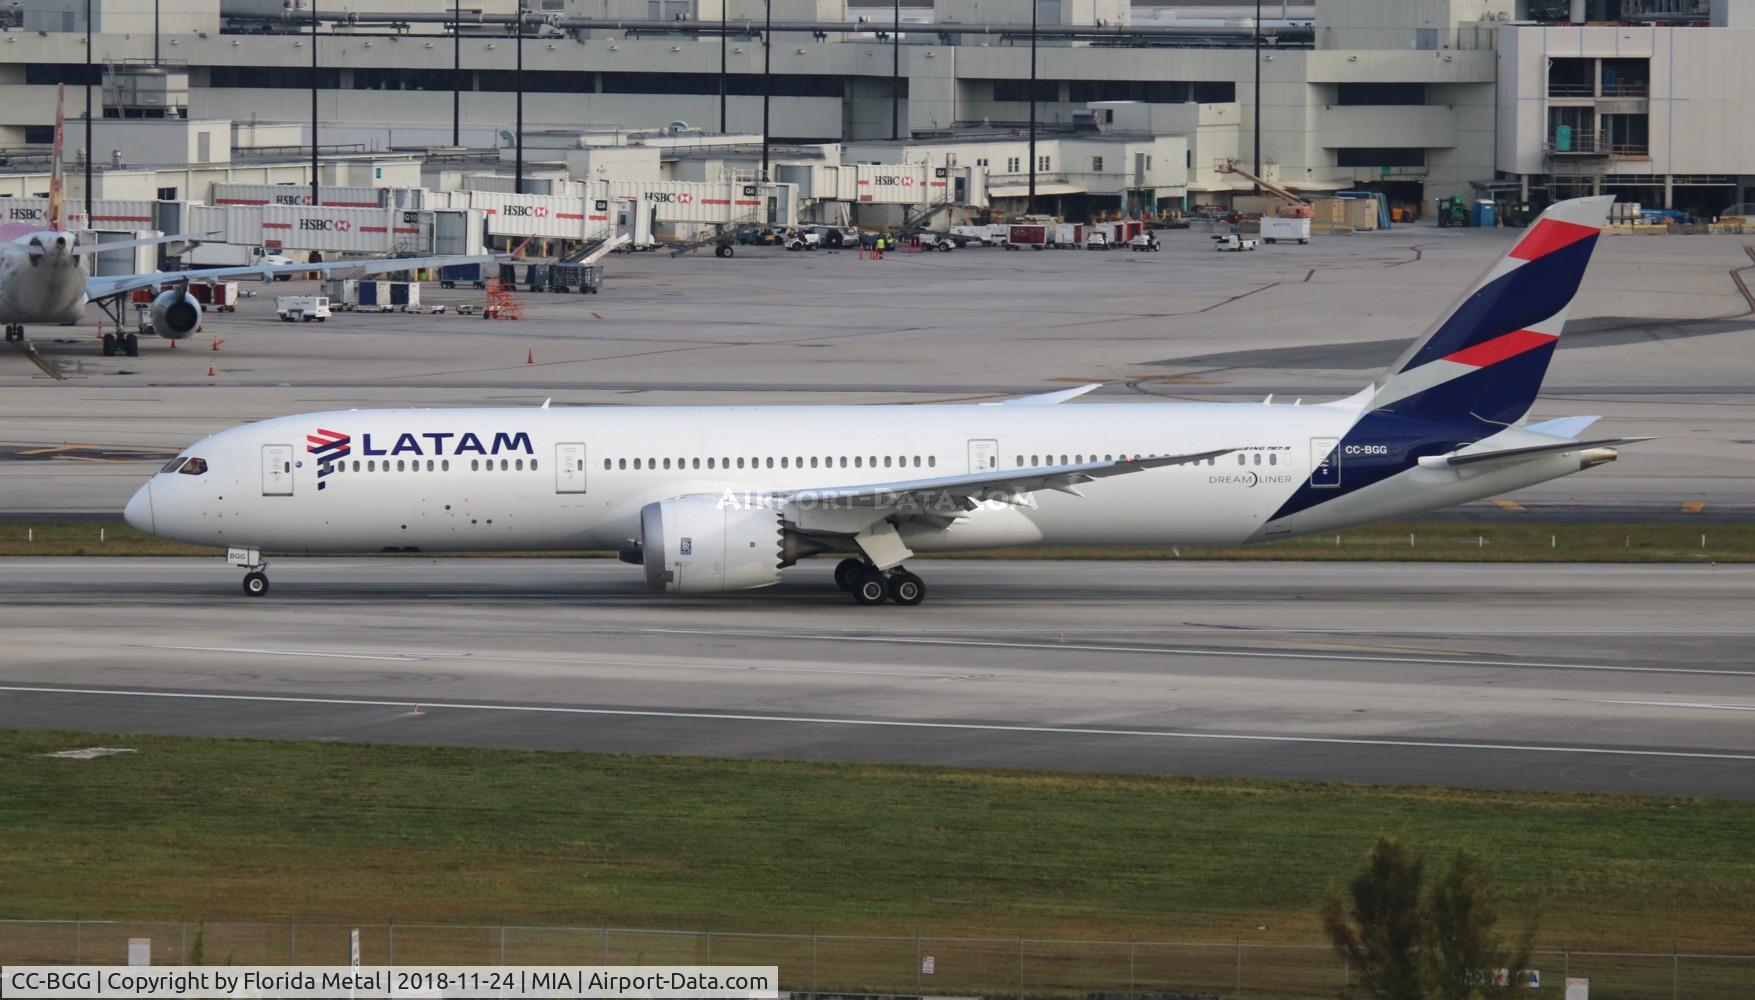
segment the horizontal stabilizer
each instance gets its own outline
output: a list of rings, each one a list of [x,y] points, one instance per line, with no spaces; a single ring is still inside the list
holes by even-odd
[[[1587,429],[1599,420],[1600,416],[1575,416],[1554,419],[1525,426],[1524,430],[1564,439],[1576,439]]]
[[[1627,437],[1598,439],[1583,441],[1567,441],[1547,444],[1470,452],[1454,452],[1442,455],[1420,457],[1419,464],[1422,468],[1432,469],[1457,468],[1491,462],[1517,461],[1560,452],[1602,448],[1654,440],[1650,437]]]

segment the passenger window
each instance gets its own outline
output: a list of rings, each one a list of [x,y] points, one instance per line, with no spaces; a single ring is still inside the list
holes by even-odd
[[[863,467],[862,456],[854,456],[854,466],[857,468]]]
[[[524,459],[516,459],[515,466],[517,471],[523,471],[524,465]]]
[[[848,461],[846,456],[840,456],[839,460],[839,464],[841,468],[846,468],[848,465]]]
[[[183,456],[177,456],[168,461],[161,469],[161,473],[170,473],[175,472],[180,465],[187,459]]]
[[[449,459],[443,459],[440,464],[441,471],[449,471]]]
[[[789,461],[788,457],[783,456],[780,461],[782,469],[788,468]]]
[[[1237,457],[1237,464],[1241,466],[1246,464],[1247,460],[1246,456],[1242,453],[1239,453]]]
[[[697,457],[692,459],[691,460],[691,468],[696,469],[701,469],[701,459]]]
[[[500,471],[507,471],[509,468],[509,461],[506,459],[501,459],[500,464]]]
[[[932,467],[936,467],[936,456],[928,456],[928,465]]]
[[[376,464],[375,460],[368,460],[367,465],[367,472],[376,471]]]
[[[633,461],[633,468],[636,470],[642,470],[642,460],[639,458],[635,458]]]
[[[1260,453],[1254,453],[1253,460],[1254,464],[1258,466],[1262,464],[1262,457]]]
[[[180,474],[195,476],[203,475],[207,470],[207,463],[202,458],[190,458],[179,470]]]
[[[426,463],[426,471],[435,471],[435,462],[429,458]]]
[[[740,456],[737,460],[737,469],[743,469],[745,465],[745,459]]]
[[[814,469],[818,468],[818,458],[814,455],[810,460],[810,467]]]
[[[529,468],[533,471],[537,470],[538,466],[538,461],[533,458],[530,462]],[[583,467],[583,461],[580,466]]]
[[[775,467],[774,458],[770,456],[766,460],[766,468],[771,469]]]
[[[471,459],[471,471],[479,471],[479,459]]]
[[[1270,465],[1277,465],[1277,453],[1270,453],[1268,457],[1268,461]]]
[[[627,467],[627,461],[625,458],[617,459],[618,469],[625,470]]]
[[[663,468],[668,471],[671,467],[671,460],[667,458],[663,460]]]
[[[921,461],[920,456],[916,455],[913,458],[913,466],[918,469],[921,465]]]
[[[358,460],[354,460],[352,464],[352,471],[361,471],[361,464]]]
[[[707,469],[715,469],[715,460],[712,456],[707,459]]]
[[[612,463],[610,459],[604,459],[604,467],[605,471],[609,471],[612,467]]]

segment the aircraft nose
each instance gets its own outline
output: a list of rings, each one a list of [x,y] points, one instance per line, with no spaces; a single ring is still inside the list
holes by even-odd
[[[126,505],[123,514],[125,522],[131,526],[150,534],[156,532],[151,494],[151,486],[150,482],[139,488]]]

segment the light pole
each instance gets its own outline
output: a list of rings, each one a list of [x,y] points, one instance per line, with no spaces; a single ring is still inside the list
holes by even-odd
[[[1037,170],[1036,136],[1037,130],[1037,70],[1038,0],[1031,0],[1030,73],[1028,86],[1029,110],[1028,154],[1029,166],[1026,214],[1034,214],[1036,210]]]
[[[93,169],[94,151],[93,147],[92,94],[91,79],[93,72],[92,0],[85,0],[85,32],[86,36],[85,55],[85,134],[84,198],[87,226],[92,226],[93,206]]]
[[[318,34],[319,28],[317,0],[312,0],[311,9],[311,173],[311,205],[317,207],[320,203],[318,116]]]
[[[1257,179],[1254,189],[1258,195],[1261,191],[1259,180],[1261,176],[1262,166],[1261,136],[1262,128],[1261,83],[1261,48],[1262,44],[1261,23],[1261,14],[1262,0],[1256,0],[1256,9],[1253,29],[1254,55],[1254,173]]]
[[[454,0],[453,39],[454,43],[453,92],[453,129],[452,146],[460,146],[460,94],[462,83],[460,60],[460,0]]]
[[[899,52],[900,0],[893,0],[892,43],[892,140],[899,140]]]
[[[524,164],[522,146],[524,85],[522,48],[524,15],[521,7],[517,13],[516,32],[516,67],[515,78],[516,100],[515,141],[515,193],[523,194]]]
[[[727,133],[727,20],[728,0],[720,0],[721,15],[720,34],[720,64],[718,85],[719,89],[719,132],[723,134]]]
[[[772,0],[765,0],[764,61],[763,84],[762,147],[762,170],[761,179],[765,184],[769,179],[769,148],[771,81]]]

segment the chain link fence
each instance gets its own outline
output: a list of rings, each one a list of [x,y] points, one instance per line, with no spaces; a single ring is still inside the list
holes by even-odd
[[[1065,997],[1181,994],[1290,1000],[1348,997],[1353,973],[1327,945],[1262,944],[1243,942],[1081,941],[1015,938],[898,937],[694,932],[616,928],[359,924],[362,963],[369,965],[714,964],[777,965],[786,991],[1020,997]],[[352,924],[0,921],[0,964],[127,964],[129,939],[149,938],[154,964],[267,965],[347,965]],[[1544,950],[1535,955],[1541,984],[1519,995],[1562,997],[1567,977],[1589,979],[1591,1000],[1744,1000],[1755,995],[1755,956]]]

